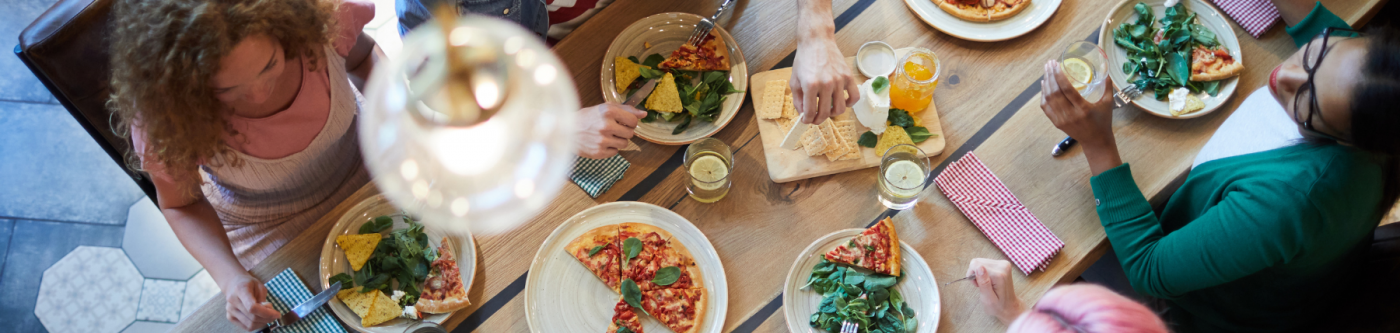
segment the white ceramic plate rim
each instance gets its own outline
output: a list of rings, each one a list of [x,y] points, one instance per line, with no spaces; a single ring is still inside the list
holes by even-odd
[[[352,228],[356,230],[368,220],[361,220],[350,216],[351,213],[365,210],[366,206],[378,200],[392,206],[391,202],[381,194],[369,197],[359,202],[346,211],[331,229],[322,248],[319,268],[320,282],[323,290],[330,286],[329,280],[333,263],[340,263],[345,271],[353,272],[347,260],[335,260],[344,258],[344,252],[335,243],[335,236],[346,234]],[[368,333],[402,333],[410,323],[401,318],[397,318],[378,326],[364,327],[360,325],[360,317],[354,313],[337,298],[333,297],[327,304],[343,324],[354,331]],[[470,289],[474,280],[476,268],[476,247],[473,237],[469,234],[464,236],[433,230],[449,236],[450,245],[458,249],[458,260],[459,272],[464,277],[463,284],[465,288]],[[424,314],[423,320],[442,324],[455,312],[440,314]],[[441,241],[430,238],[430,243],[436,246]],[[430,226],[424,225],[425,233]]]
[[[1039,27],[1051,17],[1061,4],[1062,0],[1033,0],[1028,8],[1009,19],[991,22],[975,22],[963,20],[947,13],[931,0],[903,0],[906,4],[922,21],[944,33],[966,40],[987,42],[1007,40],[1021,36]]]
[[[534,298],[541,296],[533,294],[539,278],[533,273],[545,271],[545,258],[550,255],[551,244],[572,241],[564,238],[563,233],[574,224],[582,223],[584,217],[596,218],[593,213],[611,209],[636,208],[670,216],[686,223],[680,226],[683,230],[671,230],[659,225],[652,225],[662,228],[673,235],[687,234],[703,240],[702,244],[684,244],[691,253],[697,257],[708,257],[719,265],[712,266],[704,266],[697,260],[701,272],[715,272],[717,278],[707,277],[704,281],[708,299],[707,315],[712,316],[706,322],[712,329],[703,333],[717,333],[723,331],[728,305],[727,275],[716,250],[708,237],[684,217],[668,209],[649,203],[628,201],[600,204],[581,211],[559,225],[542,243],[531,263],[524,291],[525,312],[527,324],[532,332],[542,332],[539,327],[543,319],[540,314],[535,313]],[[617,221],[614,223],[637,222],[642,221]],[[597,281],[586,281],[585,283],[602,283]]]
[[[901,250],[902,266],[906,275],[900,283],[916,283],[909,275],[921,275],[919,281],[927,282],[917,287],[931,291],[932,295],[923,298],[917,313],[919,332],[935,332],[941,320],[941,292],[930,267],[914,249],[901,240]],[[804,260],[815,254],[823,254],[831,249],[817,248],[835,238],[852,237],[864,231],[864,228],[850,228],[836,231],[818,238],[802,251],[792,265],[785,279],[783,297],[783,304],[797,304],[799,295],[807,295],[813,291],[799,289],[803,286],[792,284],[798,276],[805,277],[799,281],[806,281],[810,275],[811,265],[803,265]],[[809,323],[812,313],[801,314],[792,306],[784,306],[784,316],[789,332],[805,332],[814,333],[823,331],[810,327]],[[914,263],[923,269],[916,270],[906,263]]]
[[[693,127],[677,135],[666,134],[659,137],[654,137],[641,131],[637,131],[637,136],[654,143],[669,145],[683,145],[711,136],[724,128],[736,115],[743,102],[747,90],[747,66],[742,52],[733,37],[723,27],[717,26],[713,29],[719,34],[726,44],[731,58],[731,65],[728,78],[735,88],[744,92],[729,95],[723,104],[719,116],[714,123],[714,129],[703,133],[695,132]],[[624,41],[619,38],[630,31],[647,28],[639,24],[664,16],[695,22],[699,22],[700,16],[688,13],[669,12],[652,15],[641,19],[628,26],[611,42],[602,62],[600,77],[600,85],[603,96],[607,102],[622,103],[628,98],[617,91],[610,80],[615,78],[613,58],[624,54],[622,50]],[[660,125],[642,123],[638,126],[658,127]]]
[[[1164,0],[1123,0],[1111,11],[1100,29],[1099,44],[1107,55],[1109,75],[1115,87],[1123,87],[1127,85],[1126,75],[1122,71],[1122,66],[1127,53],[1113,41],[1112,31],[1122,22],[1135,21],[1138,15],[1132,8],[1139,2],[1146,3],[1153,8],[1154,14],[1160,17],[1165,11]],[[1222,84],[1220,93],[1213,97],[1206,94],[1197,95],[1207,104],[1203,110],[1177,117],[1171,115],[1166,102],[1154,100],[1153,92],[1145,92],[1131,103],[1150,114],[1169,119],[1190,119],[1200,117],[1213,112],[1225,104],[1235,93],[1239,80],[1237,76],[1225,80]],[[1244,59],[1241,48],[1232,26],[1216,7],[1201,0],[1183,0],[1188,2],[1189,10],[1198,14],[1198,20],[1215,34],[1220,42],[1224,44],[1233,57],[1242,63]],[[1203,7],[1210,11],[1201,11]]]

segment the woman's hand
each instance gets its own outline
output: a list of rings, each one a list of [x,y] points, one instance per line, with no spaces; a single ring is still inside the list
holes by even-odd
[[[981,303],[985,311],[994,315],[1005,324],[1009,324],[1025,311],[1025,306],[1015,294],[1013,283],[1011,279],[1011,266],[1008,261],[977,258],[971,261],[966,275],[975,277],[972,281],[979,289]]]
[[[1095,175],[1122,164],[1118,154],[1112,127],[1113,115],[1112,83],[1105,82],[1106,86],[1102,97],[1095,103],[1088,102],[1074,89],[1057,61],[1051,60],[1044,65],[1045,73],[1041,81],[1042,95],[1041,109],[1055,126],[1082,144],[1093,174]]]
[[[646,112],[629,106],[613,103],[605,103],[581,109],[577,115],[577,124],[578,154],[583,157],[597,159],[607,158],[615,155],[628,144],[628,140],[634,136],[634,130],[642,117],[647,116]]]
[[[859,99],[859,90],[845,58],[832,38],[816,38],[798,43],[790,85],[793,95],[795,108],[802,114],[802,121],[811,124],[818,124],[829,118],[843,113]]]
[[[240,276],[230,278],[226,285],[220,286],[226,297],[226,314],[229,321],[242,330],[249,331],[262,328],[280,317],[280,313],[272,307],[271,303],[266,301],[267,291],[262,282],[246,272]]]

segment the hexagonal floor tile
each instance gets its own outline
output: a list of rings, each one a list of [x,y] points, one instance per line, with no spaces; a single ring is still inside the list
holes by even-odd
[[[186,287],[186,282],[148,278],[144,281],[139,308],[136,319],[144,321],[164,322],[173,323],[180,319],[181,303]]]
[[[162,214],[149,197],[145,197],[130,206],[122,247],[144,277],[159,279],[184,281],[190,278],[202,268],[181,244]]]
[[[118,333],[134,321],[142,288],[143,278],[121,249],[102,247],[79,246],[44,272],[34,312],[47,330],[53,333]]]

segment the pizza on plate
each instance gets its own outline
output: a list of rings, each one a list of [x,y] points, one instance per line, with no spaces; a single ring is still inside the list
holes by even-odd
[[[864,268],[887,275],[899,276],[902,271],[900,265],[901,259],[899,241],[890,217],[886,217],[851,240],[826,253],[825,258],[833,262]]]
[[[620,299],[615,306],[615,313],[608,328],[604,333],[643,333],[639,315],[638,317],[632,307],[624,300]]]
[[[696,288],[692,289],[668,288],[642,292],[641,305],[646,312],[672,330],[677,333],[693,333],[698,331],[706,310],[706,301],[705,289]]]
[[[1230,55],[1227,50],[1220,48],[1212,49],[1198,45],[1192,50],[1191,63],[1191,70],[1190,81],[1213,81],[1225,79],[1239,75],[1242,71],[1243,67],[1239,60]]]
[[[699,46],[689,44],[685,44],[671,53],[669,57],[657,66],[663,69],[674,69],[694,71],[730,70],[729,54],[724,43],[713,29],[710,34],[701,41]]]
[[[615,292],[619,291],[620,281],[620,244],[616,241],[618,229],[616,225],[610,225],[593,229],[585,233],[566,245],[564,250],[587,268],[606,285]]]
[[[678,333],[696,332],[702,323],[707,305],[705,291],[701,273],[690,251],[663,228],[643,223],[620,223],[596,228],[584,233],[565,246],[566,251],[607,284],[609,288],[621,294],[622,281],[629,279],[637,284],[642,310]],[[614,317],[607,332],[615,333],[636,317],[630,306],[623,301],[616,304]],[[629,328],[632,332],[641,333],[639,324],[634,328]]]
[[[454,257],[456,252],[449,246],[448,240],[444,237],[438,249],[439,257],[430,264],[430,272],[423,285],[419,300],[414,306],[419,312],[434,313],[449,313],[470,305],[466,289],[461,280],[460,270]]]
[[[943,10],[951,15],[964,20],[979,22],[990,22],[1004,20],[1017,14],[1029,6],[1031,0],[932,0]]]

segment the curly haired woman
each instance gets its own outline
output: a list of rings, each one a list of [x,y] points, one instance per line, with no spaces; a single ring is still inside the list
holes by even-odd
[[[260,328],[279,316],[267,301],[264,286],[247,271],[369,180],[360,157],[354,124],[358,110],[359,89],[380,56],[374,41],[359,30],[374,16],[373,4],[334,0],[122,0],[114,4],[115,31],[112,38],[112,94],[108,104],[119,116],[119,128],[130,128],[137,163],[153,176],[160,208],[184,247],[208,270],[226,296],[228,320],[245,331]]]

